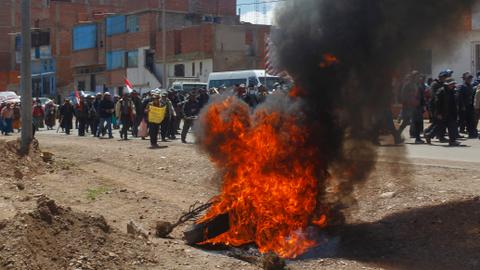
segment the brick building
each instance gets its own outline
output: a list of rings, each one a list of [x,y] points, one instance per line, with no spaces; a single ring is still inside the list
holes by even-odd
[[[148,89],[159,87],[163,75],[162,40],[162,29],[166,31],[168,81],[181,80],[192,80],[205,81],[211,71],[264,68],[264,39],[270,27],[240,23],[236,11],[236,0],[166,0],[166,26],[162,25],[161,0],[32,0],[32,73],[33,93],[37,96],[66,96],[75,88],[87,91],[113,91],[117,93],[122,92],[125,77],[133,83],[135,88]],[[20,0],[4,0],[5,4],[0,11],[0,36],[5,37],[0,40],[0,90],[19,90],[20,38]]]

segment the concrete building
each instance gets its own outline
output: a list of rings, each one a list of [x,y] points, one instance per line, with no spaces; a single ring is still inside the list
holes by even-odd
[[[430,77],[436,78],[441,71],[448,68],[455,71],[454,76],[457,81],[462,82],[461,77],[464,72],[470,72],[473,74],[480,72],[480,3],[476,3],[471,10],[466,12],[464,16],[460,17],[458,21],[452,23],[452,29],[448,29],[445,34],[445,38],[441,42],[435,41],[428,44],[420,45],[417,51],[403,67],[397,67],[400,72],[399,76],[413,69],[416,69]]]
[[[162,1],[154,0],[32,0],[32,59],[32,81],[34,95],[56,97],[69,95],[75,89],[90,91],[110,91],[121,93],[127,77],[137,89],[150,89],[160,86],[163,72],[162,45],[162,29],[167,31],[167,56],[168,82],[180,79],[206,81],[209,72],[214,71],[250,68],[263,68],[264,38],[270,27],[240,23],[236,11],[236,0],[166,0],[166,26],[161,23]],[[0,90],[19,90],[20,50],[20,0],[3,0],[0,14]]]
[[[231,25],[221,24],[199,24],[201,25],[169,30],[167,34],[167,74],[169,82],[190,80],[206,82],[210,72],[248,69],[263,69],[265,66],[265,39],[269,33],[271,27],[262,25],[242,24]],[[156,56],[156,68],[162,71],[162,48],[161,35],[158,35],[156,51],[159,52]]]

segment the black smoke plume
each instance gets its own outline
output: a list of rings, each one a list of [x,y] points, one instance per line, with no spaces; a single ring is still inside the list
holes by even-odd
[[[466,0],[287,0],[277,15],[277,27],[272,38],[280,66],[288,72],[294,80],[297,88],[288,95],[276,94],[268,97],[266,102],[254,110],[238,99],[230,97],[216,97],[202,112],[196,127],[195,134],[199,148],[208,153],[218,169],[219,179],[229,182],[232,193],[223,196],[224,201],[215,204],[213,209],[221,209],[220,214],[229,213],[231,225],[238,225],[252,234],[252,240],[257,235],[275,236],[278,229],[286,228],[285,223],[268,229],[268,233],[256,231],[256,220],[270,220],[270,211],[256,211],[259,206],[249,202],[254,199],[247,196],[238,201],[238,194],[242,194],[242,186],[234,185],[240,172],[245,180],[259,176],[271,182],[273,192],[280,184],[268,177],[273,172],[281,172],[283,178],[294,182],[302,178],[297,176],[298,170],[292,170],[294,164],[314,164],[315,183],[304,190],[301,197],[312,189],[320,190],[313,197],[317,198],[316,209],[307,217],[300,215],[313,223],[319,215],[334,210],[341,205],[350,205],[354,202],[351,195],[355,186],[363,182],[374,168],[377,154],[374,144],[385,115],[392,103],[392,81],[401,68],[415,55],[417,50],[436,44],[447,44],[455,38],[454,33],[463,31],[464,18],[474,1]],[[241,210],[259,214],[255,218],[236,224],[239,206],[245,206]],[[255,143],[249,143],[249,136],[258,135],[255,131],[266,126],[274,137],[264,138],[252,137]],[[269,196],[263,196],[261,201],[270,207],[281,205],[285,198],[269,202]],[[257,151],[263,139],[266,146],[274,144],[279,147],[261,153]],[[238,149],[247,149],[249,154],[239,161],[233,158]],[[257,159],[265,160],[261,168],[244,166]],[[342,221],[342,215],[330,215],[329,224],[333,223]],[[291,215],[290,219],[299,220],[299,215]],[[302,202],[290,202],[295,207]],[[300,129],[305,137],[297,135]],[[248,175],[254,169],[258,174]],[[299,254],[287,253],[287,257]],[[242,172],[237,169],[247,167]]]
[[[308,125],[311,131],[310,142],[312,146],[320,148],[321,160],[328,161],[328,171],[335,171],[343,176],[337,178],[341,185],[339,197],[344,197],[351,192],[355,183],[359,183],[367,177],[374,166],[376,155],[376,150],[368,143],[378,138],[378,131],[384,122],[385,112],[390,109],[393,99],[392,82],[408,70],[408,62],[415,62],[418,50],[433,47],[447,47],[457,34],[465,30],[466,15],[468,15],[475,0],[296,0],[289,0],[278,11],[276,15],[277,26],[272,37],[280,65],[294,78],[296,85],[302,89],[301,95],[305,103],[303,111],[309,119]],[[337,62],[329,64],[328,59],[333,55]]]

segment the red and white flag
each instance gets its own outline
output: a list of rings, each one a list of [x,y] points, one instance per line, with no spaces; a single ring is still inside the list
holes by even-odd
[[[125,84],[127,91],[128,94],[131,94],[133,92],[133,88],[131,83],[130,82],[126,77],[125,79]]]
[[[75,87],[74,92],[75,97],[76,101],[76,104],[79,104],[80,102],[80,94],[79,92]]]
[[[290,76],[286,71],[279,67],[280,66],[278,62],[278,56],[273,43],[271,40],[269,35],[265,37],[265,69],[267,74],[280,77],[285,79],[292,80]]]

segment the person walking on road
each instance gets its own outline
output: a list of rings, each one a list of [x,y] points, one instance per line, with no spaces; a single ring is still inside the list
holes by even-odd
[[[95,115],[94,113],[92,124],[92,134],[93,136],[97,136],[98,128],[100,124],[100,104],[103,98],[103,96],[101,93],[97,93],[93,102],[93,108]],[[102,132],[104,131],[102,130],[101,130]]]
[[[457,107],[455,94],[456,82],[451,77],[445,81],[444,86],[437,91],[435,99],[435,109],[436,123],[431,131],[425,134],[426,141],[430,144],[432,138],[439,134],[444,133],[445,129],[448,129],[449,141],[449,146],[457,146],[461,145],[456,140],[458,128],[457,123]]]
[[[415,139],[415,144],[423,144],[424,142],[420,136],[423,129],[423,119],[424,97],[423,98],[424,90],[424,81],[422,81],[421,75],[418,71],[414,71],[406,78],[406,82],[402,88],[402,116],[403,120],[398,132],[400,134],[402,134],[404,129],[409,125],[412,125],[412,134]]]
[[[47,127],[47,130],[53,130],[53,128],[56,124],[56,107],[53,101],[51,100],[45,104],[45,123]]]
[[[187,143],[186,138],[188,133],[190,129],[193,125],[194,124],[194,120],[197,119],[201,108],[201,106],[195,95],[191,94],[190,94],[187,101],[183,106],[184,123],[181,135],[181,139],[182,143]]]
[[[85,133],[87,125],[89,114],[89,109],[86,103],[85,98],[84,96],[81,96],[79,102],[75,107],[75,115],[78,122],[78,136],[85,136]]]
[[[431,96],[429,104],[428,104],[430,112],[432,116],[431,123],[424,132],[426,134],[434,134],[433,130],[438,126],[436,113],[437,107],[436,109],[437,99],[436,101],[438,91],[444,87],[444,84],[451,74],[449,70],[446,70],[439,73],[438,78],[433,81],[430,87],[430,96]],[[436,137],[442,142],[446,142],[448,141],[444,138],[445,134],[445,130],[436,133]]]
[[[160,130],[161,137],[163,142],[167,142],[167,137],[172,140],[171,133],[172,132],[170,132],[173,127],[173,121],[176,116],[174,108],[171,101],[168,99],[167,94],[168,93],[165,92],[161,93],[161,97],[160,102],[162,107],[165,106],[166,108],[165,116],[161,124]]]
[[[44,128],[44,124],[45,112],[40,100],[38,98],[35,102],[35,104],[32,109],[33,124],[35,127],[35,128],[37,132],[40,128]]]
[[[10,134],[8,133],[13,133],[12,123],[13,121],[13,104],[11,103],[7,103],[0,112],[0,121],[2,121],[3,122],[2,127],[2,134],[7,136]]]
[[[150,138],[151,148],[157,148],[159,147],[158,142],[158,138],[160,126],[161,121],[158,122],[151,118],[150,112],[155,108],[161,108],[160,98],[159,94],[155,92],[156,93],[152,93],[150,102],[146,107],[146,108],[145,112],[147,116],[147,120],[149,128],[149,136]]]
[[[133,122],[132,129],[132,133],[133,137],[138,137],[138,130],[144,116],[144,109],[141,98],[140,99],[139,93],[134,90],[131,95],[131,99],[135,107],[135,118]]]
[[[126,140],[128,140],[128,131],[133,124],[135,119],[136,113],[135,105],[128,94],[124,94],[122,98],[116,103],[115,110],[117,119],[121,121],[120,122],[122,126],[120,132],[121,139]]]
[[[469,72],[465,72],[462,77],[464,82],[457,90],[458,99],[459,119],[459,126],[461,134],[467,132],[469,139],[478,138],[478,132],[475,119],[474,99],[475,93],[472,83],[473,81],[473,76]]]
[[[72,129],[73,125],[72,126],[73,117],[75,113],[73,105],[71,104],[69,99],[65,99],[64,103],[60,108],[61,125],[64,129],[66,135],[70,135],[70,130]]]
[[[100,120],[97,129],[96,137],[100,137],[100,135],[103,129],[106,128],[108,132],[109,139],[113,139],[112,130],[112,120],[113,114],[115,110],[115,105],[113,101],[112,102],[112,97],[110,93],[106,92],[102,100],[99,104],[99,112]]]

